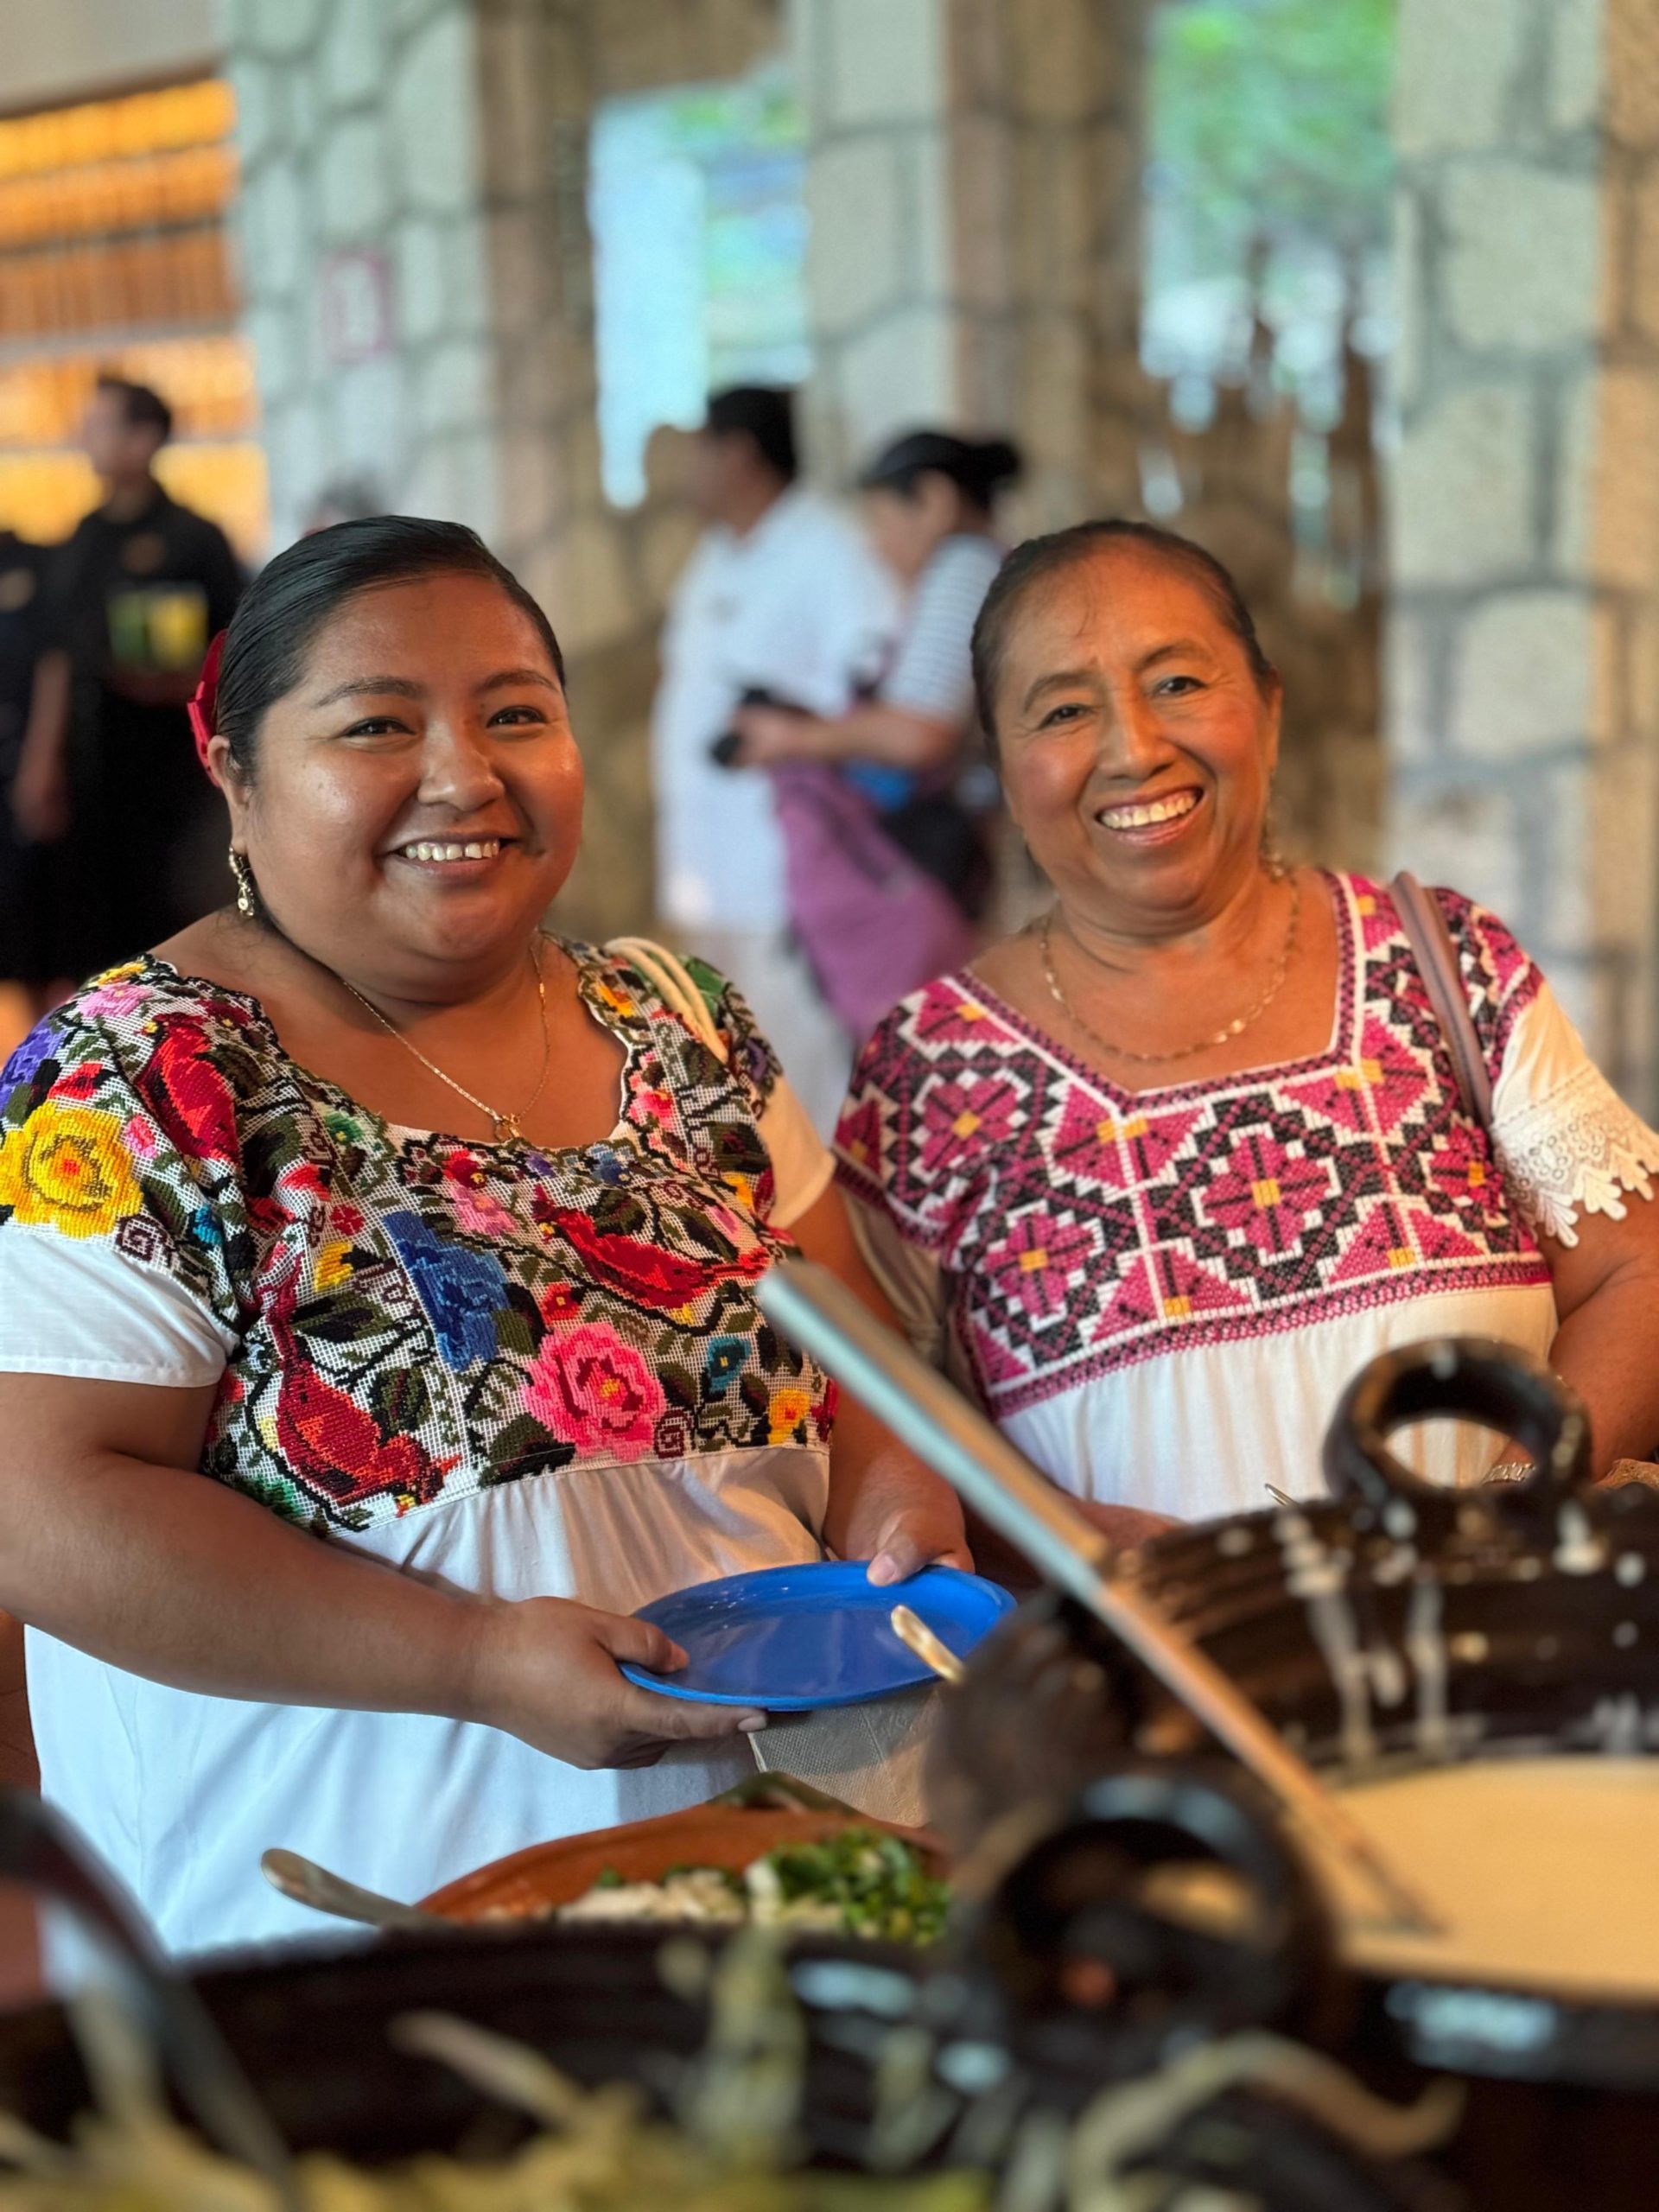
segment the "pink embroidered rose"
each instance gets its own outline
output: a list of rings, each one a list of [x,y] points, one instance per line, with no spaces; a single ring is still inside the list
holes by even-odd
[[[579,1451],[621,1459],[638,1459],[652,1452],[657,1421],[667,1405],[664,1392],[643,1357],[608,1328],[590,1323],[549,1331],[532,1361],[523,1395],[524,1406],[556,1437],[574,1443]]]
[[[124,1131],[124,1141],[129,1151],[143,1159],[153,1158],[157,1149],[157,1138],[153,1125],[143,1116],[136,1115],[130,1118]]]
[[[77,1011],[82,1020],[119,1019],[143,1008],[147,995],[145,986],[135,978],[138,972],[135,966],[114,970],[81,999]]]

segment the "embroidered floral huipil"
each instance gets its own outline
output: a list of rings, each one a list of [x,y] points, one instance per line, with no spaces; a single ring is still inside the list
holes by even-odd
[[[583,1001],[625,1051],[620,1122],[607,1141],[548,1154],[528,1144],[473,1144],[391,1127],[288,1058],[257,1002],[145,959],[97,980],[33,1034],[0,1078],[0,1369],[215,1389],[201,1471],[319,1535],[460,1588],[503,1596],[568,1595],[625,1614],[671,1589],[741,1569],[816,1558],[827,1485],[832,1386],[767,1327],[753,1287],[832,1169],[738,998],[709,969],[694,969],[730,1054],[724,1062],[622,962],[575,947]],[[45,1788],[128,1882],[174,1944],[194,1946],[302,1926],[258,1878],[260,1850],[286,1843],[391,1894],[415,1898],[471,1866],[532,1841],[701,1801],[753,1768],[748,1750],[683,1751],[644,1773],[578,1773],[491,1729],[429,1718],[260,1706],[198,1696],[146,1681],[31,1631],[29,1680]]]
[[[1092,1071],[965,971],[935,982],[898,1006],[863,1053],[837,1135],[842,1175],[868,1244],[918,1345],[952,1370],[1038,1464],[1078,1496],[1196,1518],[1263,1507],[1268,1483],[1301,1496],[1320,1491],[1319,1443],[1341,1389],[1368,1359],[1389,1346],[1440,1333],[1487,1334],[1546,1355],[1556,1322],[1539,1231],[1573,1242],[1581,1210],[1622,1216],[1625,1192],[1649,1197],[1659,1143],[1602,1079],[1537,969],[1492,915],[1440,892],[1496,1096],[1491,1137],[1463,1112],[1446,1045],[1388,892],[1356,877],[1329,877],[1342,956],[1329,1047],[1309,1059],[1128,1094]],[[1491,1455],[1475,1432],[1443,1427],[1421,1434],[1418,1464],[1441,1481],[1476,1480]]]

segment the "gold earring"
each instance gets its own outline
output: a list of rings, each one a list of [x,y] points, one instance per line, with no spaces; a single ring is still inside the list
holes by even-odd
[[[237,885],[236,904],[238,912],[245,918],[253,918],[257,912],[257,895],[254,882],[245,856],[232,846],[229,853],[229,864]]]

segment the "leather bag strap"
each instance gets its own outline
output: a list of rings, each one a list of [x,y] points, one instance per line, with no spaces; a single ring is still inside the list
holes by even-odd
[[[1465,1110],[1488,1134],[1492,1122],[1492,1087],[1466,995],[1457,952],[1440,904],[1411,874],[1402,871],[1391,880],[1390,892],[1447,1046]]]

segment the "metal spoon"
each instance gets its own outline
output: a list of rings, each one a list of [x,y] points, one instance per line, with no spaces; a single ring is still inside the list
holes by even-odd
[[[963,1681],[966,1671],[961,1660],[911,1608],[901,1604],[893,1609],[889,1618],[891,1628],[900,1642],[947,1684],[955,1685]]]
[[[1202,1648],[1162,1616],[1129,1580],[1116,1573],[1113,1548],[1075,1504],[939,1373],[922,1360],[829,1270],[810,1261],[777,1263],[756,1284],[757,1302],[777,1327],[832,1372],[1046,1576],[1087,1607],[1211,1732],[1266,1784],[1306,1831],[1366,1878],[1398,1921],[1427,1933],[1439,1932],[1440,1923],[1384,1862],[1363,1829]]]
[[[260,1863],[263,1874],[274,1888],[292,1900],[343,1920],[381,1929],[436,1929],[453,1925],[442,1917],[385,1896],[346,1879],[300,1854],[284,1848],[271,1848],[263,1853]]]

